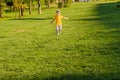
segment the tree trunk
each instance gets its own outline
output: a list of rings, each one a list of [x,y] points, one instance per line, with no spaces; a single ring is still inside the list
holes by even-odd
[[[41,14],[41,5],[40,0],[38,0],[38,14]]]
[[[21,8],[21,16],[24,16],[24,10],[25,9]]]
[[[59,0],[58,4],[58,8],[63,8],[63,1],[61,0]]]
[[[0,17],[2,17],[2,4],[1,6],[2,0],[0,0]]]
[[[19,8],[19,19],[21,19],[21,8]]]
[[[24,16],[24,8],[25,10],[24,2],[22,2],[21,9],[21,16]]]
[[[32,12],[32,8],[31,10],[32,6],[31,8],[32,2],[33,1],[29,0],[29,14],[33,13]]]
[[[50,8],[50,0],[47,0],[47,8]]]
[[[15,18],[17,18],[17,12],[16,14],[17,8],[15,7],[14,6]]]
[[[22,1],[23,0],[19,0],[19,19],[21,19],[21,9],[22,5],[21,7]]]

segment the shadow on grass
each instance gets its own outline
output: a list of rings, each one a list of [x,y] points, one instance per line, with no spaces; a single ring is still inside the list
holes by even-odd
[[[70,74],[65,74],[67,75],[63,75],[59,77],[56,77],[52,76],[54,77],[49,77],[42,80],[119,80],[119,78],[113,77],[114,78],[111,77],[112,75],[113,74],[109,75],[103,75],[105,76],[101,75],[98,76],[94,75],[76,75],[72,74],[74,75]]]
[[[118,9],[117,4],[119,3],[100,3],[102,4],[98,4],[96,7],[96,10],[95,10],[97,13],[91,16],[87,17],[82,17],[74,19],[70,19],[73,21],[99,21],[103,23],[105,25],[111,28],[111,27],[115,27],[113,28],[120,26],[120,6]]]
[[[70,19],[73,21],[94,21],[101,20],[105,20],[102,18],[80,18],[78,19]]]
[[[25,18],[17,19],[19,18],[15,18],[10,20],[50,20],[54,18]]]
[[[115,76],[116,75],[112,73],[110,74],[103,74],[105,75],[101,74],[97,75],[98,74],[89,74],[91,75],[87,74],[89,75],[81,74],[83,75],[77,74],[64,74],[60,75],[61,74],[57,75],[59,74],[56,74],[43,78],[39,77],[40,75],[39,74],[31,76],[32,77],[27,79],[23,78],[26,80],[119,80],[120,78]],[[117,76],[119,73],[116,73]],[[22,80],[23,80],[23,79],[22,78]]]
[[[118,4],[116,3],[107,3],[105,4],[99,4],[96,9],[96,11],[99,13],[97,15],[101,18],[103,19],[101,20],[100,20],[105,26],[106,24],[106,27],[110,29],[113,28],[117,28],[118,30],[118,27],[120,31],[120,7],[119,9],[116,5]]]

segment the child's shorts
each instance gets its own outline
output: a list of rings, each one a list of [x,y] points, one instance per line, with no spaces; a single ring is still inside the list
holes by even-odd
[[[62,25],[60,26],[56,26],[56,32],[58,32],[62,30]]]

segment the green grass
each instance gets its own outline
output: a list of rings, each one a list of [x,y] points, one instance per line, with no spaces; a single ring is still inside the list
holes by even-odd
[[[63,32],[59,37],[55,33],[55,24],[51,24],[49,23],[55,14],[55,9],[44,9],[41,15],[37,15],[37,11],[33,11],[33,15],[30,15],[26,12],[24,17],[20,20],[14,19],[14,13],[4,13],[4,18],[0,19],[0,80],[119,80],[120,78],[120,22],[120,9],[116,7],[116,3],[102,3],[97,2],[93,3],[75,3],[69,8],[60,9],[63,15],[70,18],[70,20],[63,20]]]

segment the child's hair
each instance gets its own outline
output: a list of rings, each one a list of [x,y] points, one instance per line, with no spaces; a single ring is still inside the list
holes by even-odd
[[[60,10],[56,10],[56,12],[60,12]]]

